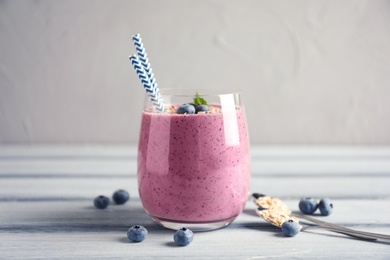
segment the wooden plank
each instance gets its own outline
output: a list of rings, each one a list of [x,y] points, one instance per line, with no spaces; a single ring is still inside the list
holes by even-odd
[[[130,192],[131,197],[139,197],[136,177],[134,176],[116,178],[114,177],[96,178],[42,178],[6,178],[0,179],[0,200],[39,200],[43,199],[52,200],[66,200],[89,199],[94,198],[99,195],[111,196],[117,189],[124,189]],[[14,190],[16,186],[18,190]]]
[[[33,160],[27,159],[0,161],[0,175],[19,175],[23,176],[28,175],[75,175],[79,174],[88,175],[103,175],[112,174],[119,175],[136,174],[137,168],[137,162],[135,158],[126,159],[122,158],[100,159],[93,158],[87,159],[50,159],[40,159],[34,158]],[[390,175],[390,160],[386,159],[371,160],[355,159],[342,160],[336,159],[321,160],[317,159],[310,160],[295,158],[274,158],[252,160],[252,171],[253,175],[265,175],[263,174],[284,175],[288,174],[309,175],[317,174],[336,175],[344,174],[353,175],[373,175],[375,174]]]
[[[136,161],[137,151],[136,146],[111,146],[105,147],[69,146],[0,146],[0,175],[35,175],[44,174],[48,175],[63,174],[69,175],[86,174],[94,175],[119,174],[127,175],[128,173],[135,174],[137,168]],[[321,174],[334,175],[345,174],[354,175],[383,174],[390,175],[390,149],[386,147],[362,147],[354,149],[350,147],[289,147],[285,148],[252,146],[252,167],[254,175],[275,174],[293,174],[306,175]]]
[[[251,191],[268,194],[279,197],[286,198],[296,198],[308,196],[339,198],[349,198],[353,199],[368,198],[376,199],[381,198],[389,199],[390,195],[389,185],[390,179],[388,176],[365,177],[337,176],[319,176],[310,178],[303,176],[296,177],[292,176],[285,176],[281,177],[273,176],[260,176],[252,178]],[[104,194],[110,195],[116,190],[120,188],[128,190],[134,197],[138,197],[137,177],[133,175],[125,176],[108,176],[101,177],[83,177],[71,178],[67,176],[57,177],[41,177],[30,178],[20,177],[0,178],[0,200],[11,200],[49,198],[54,199],[63,197],[68,199],[81,198],[92,198],[97,195]],[[19,188],[15,192],[15,187]]]
[[[303,146],[296,146],[292,145],[288,146],[266,145],[251,145],[251,152],[255,159],[268,157],[275,158],[304,158],[308,159],[347,158],[360,158],[367,159],[390,158],[390,146],[351,146],[329,145]],[[27,158],[37,158],[41,157],[48,158],[74,158],[105,157],[135,157],[137,153],[137,145],[12,145],[0,144],[0,159]]]
[[[87,160],[81,159],[49,159],[45,158],[41,159],[28,160],[24,159],[18,160],[14,160],[0,161],[0,176],[4,175],[8,176],[13,175],[19,175],[24,176],[29,175],[33,176],[40,175],[76,175],[80,174],[87,175],[106,175],[110,174],[121,175],[136,174],[137,168],[136,160],[134,159],[127,160],[121,159],[111,159],[107,160],[97,159],[91,159]]]
[[[356,240],[340,234],[315,230],[304,232],[293,238],[286,238],[279,229],[269,225],[263,221],[254,214],[255,205],[249,203],[246,211],[229,227],[211,232],[196,233],[194,242],[189,246],[184,248],[175,246],[172,239],[174,231],[165,229],[152,222],[145,214],[139,201],[134,202],[121,206],[112,206],[106,210],[96,210],[86,202],[1,202],[0,207],[9,209],[0,215],[0,249],[2,253],[1,258],[40,258],[44,259],[61,258],[115,258],[152,259],[158,256],[159,260],[184,257],[191,259],[212,259],[219,257],[230,259],[253,259],[286,257],[299,258],[337,257],[346,256],[354,258],[363,258],[375,256],[375,260],[389,257],[388,243],[380,242],[367,242]],[[337,201],[337,210],[330,217],[320,218],[334,223],[345,224],[353,228],[366,231],[390,234],[390,227],[388,223],[388,210],[382,211],[387,206],[387,202],[379,201],[345,201]],[[126,239],[126,231],[132,224],[142,224],[148,228],[149,234],[146,240],[141,243],[132,243]],[[368,210],[372,214],[361,214],[360,207]],[[297,201],[289,200],[286,204],[295,204]],[[374,214],[374,208],[381,211]]]
[[[99,232],[103,225],[106,232],[108,229],[119,230],[137,224],[147,225],[153,228],[157,227],[151,220],[145,212],[139,199],[132,199],[124,205],[116,205],[112,204],[105,210],[94,209],[92,200],[64,201],[0,201],[0,208],[8,210],[2,210],[0,217],[0,231],[3,232],[36,232],[71,232],[76,231]],[[390,227],[389,218],[390,213],[389,200],[332,200],[335,206],[333,214],[326,217],[320,216],[318,212],[313,216],[321,220],[350,227],[363,228]],[[248,201],[244,211],[235,222],[234,228],[241,226],[266,226],[269,225],[255,214],[256,205],[252,201]],[[292,211],[298,211],[298,199],[285,199],[284,201]]]
[[[34,233],[26,235],[18,233],[5,235],[0,233],[0,240],[4,241],[0,247],[3,259],[28,259],[37,258],[41,259],[68,258],[81,258],[98,259],[102,258],[139,259],[213,259],[217,258],[224,259],[303,258],[316,259],[321,258],[338,259],[342,258],[359,259],[389,259],[388,245],[383,243],[374,243],[360,241],[335,234],[301,233],[299,237],[289,238],[284,237],[275,229],[269,229],[263,230],[249,227],[244,233],[235,229],[225,228],[227,229],[212,232],[195,234],[194,242],[186,247],[177,247],[172,243],[173,232],[168,230],[152,230],[149,234],[147,239],[141,243],[130,243],[124,236],[124,232],[117,231],[109,232],[81,233],[77,232],[61,233]],[[378,231],[374,229],[370,231]]]
[[[137,147],[134,145],[10,145],[0,144],[0,160],[35,159],[76,159],[82,159],[99,158],[103,159],[110,158],[131,157],[136,157],[137,153]]]

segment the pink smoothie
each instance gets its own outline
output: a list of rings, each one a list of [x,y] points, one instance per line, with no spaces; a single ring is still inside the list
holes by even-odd
[[[149,215],[160,219],[185,222],[211,222],[235,218],[242,212],[248,197],[250,182],[250,149],[246,118],[243,108],[238,108],[222,113],[185,115],[162,113],[143,112],[139,146],[138,165],[138,176],[139,192],[144,208]]]

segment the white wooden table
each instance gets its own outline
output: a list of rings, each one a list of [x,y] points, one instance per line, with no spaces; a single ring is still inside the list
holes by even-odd
[[[144,212],[137,191],[136,168],[136,147],[44,146],[11,146],[1,145],[0,150],[0,259],[20,259],[33,258],[46,259],[67,258],[182,259],[215,259],[312,258],[340,259],[347,257],[351,259],[390,259],[390,241],[367,242],[336,233],[319,230],[306,231],[293,238],[286,238],[278,228],[269,225],[255,214],[255,205],[249,200],[245,210],[234,223],[224,229],[208,232],[196,233],[193,243],[186,247],[176,247],[173,242],[173,231],[157,226]],[[253,167],[252,192],[264,193],[280,198],[287,203],[292,210],[297,210],[299,198],[308,196],[317,198],[328,197],[333,200],[335,208],[331,216],[317,218],[359,230],[390,234],[390,148],[382,147],[359,148],[349,147],[252,147]],[[130,202],[121,206],[111,205],[105,210],[95,209],[92,204],[95,197],[101,194],[109,196],[120,187],[128,190],[132,196]],[[134,224],[144,225],[149,231],[147,239],[141,243],[131,243],[126,236],[127,229]]]

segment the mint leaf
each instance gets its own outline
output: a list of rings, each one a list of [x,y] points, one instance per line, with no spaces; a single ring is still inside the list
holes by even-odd
[[[193,100],[196,106],[197,105],[205,105],[209,106],[206,100],[200,97],[197,91],[195,97]]]

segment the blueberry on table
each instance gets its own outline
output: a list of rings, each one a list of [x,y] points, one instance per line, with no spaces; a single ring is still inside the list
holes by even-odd
[[[127,234],[128,239],[129,239],[135,242],[139,242],[143,241],[146,237],[148,233],[147,229],[144,227],[140,225],[134,225],[128,229]]]
[[[94,206],[99,209],[103,209],[107,208],[107,205],[108,207],[110,201],[108,197],[101,195],[99,196],[94,199]]]
[[[193,240],[194,235],[192,231],[190,229],[183,227],[176,231],[174,235],[174,241],[177,245],[182,246],[186,246],[192,242]]]
[[[266,195],[258,193],[253,193],[252,196],[253,198],[257,199],[261,197],[265,197]]]
[[[301,228],[301,226],[296,222],[292,220],[288,220],[284,222],[281,227],[283,233],[287,236],[292,237],[296,235],[300,232]]]
[[[196,113],[201,112],[205,112],[209,111],[209,106],[202,104],[197,106],[196,107]]]
[[[126,191],[121,189],[116,191],[115,191],[112,197],[114,202],[119,205],[126,203],[129,199],[129,193]]]
[[[184,104],[180,106],[177,111],[178,114],[195,114],[195,107],[193,105],[189,104]]]
[[[315,199],[311,198],[304,198],[300,200],[299,204],[299,208],[302,213],[307,214],[312,214],[316,211],[318,207],[318,203]]]
[[[332,213],[333,209],[333,203],[327,198],[323,198],[322,200],[321,198],[319,205],[319,209],[321,213],[321,215],[326,216],[330,215]]]

